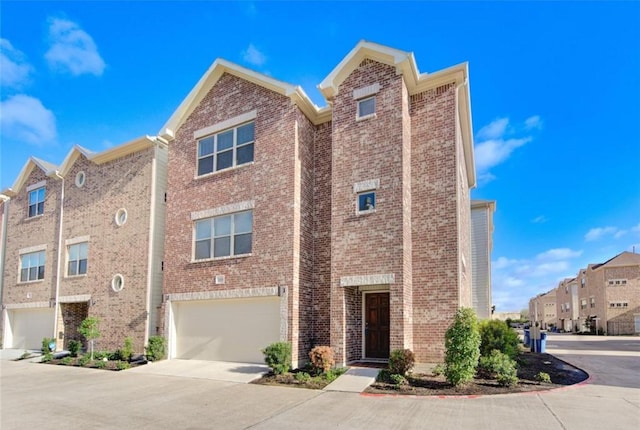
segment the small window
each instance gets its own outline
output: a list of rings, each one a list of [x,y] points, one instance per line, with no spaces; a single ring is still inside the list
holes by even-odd
[[[75,179],[75,185],[79,188],[83,187],[85,183],[86,177],[86,175],[84,171],[81,171],[77,173]]]
[[[358,113],[357,117],[362,118],[370,116],[375,114],[375,96],[367,98],[358,101]]]
[[[116,212],[115,219],[115,221],[118,226],[121,226],[125,224],[127,220],[127,216],[128,216],[126,209],[122,208]]]
[[[376,203],[376,199],[375,192],[368,192],[357,195],[357,201],[358,213],[373,211],[375,208]]]
[[[35,190],[29,192],[29,198],[28,217],[33,217],[44,214],[45,189],[45,187],[42,187]]]
[[[194,260],[200,260],[238,255],[249,254],[252,252],[252,224],[253,218],[252,211],[246,211],[237,213],[195,221],[195,235]]]
[[[37,252],[29,253],[21,255],[21,259],[20,282],[30,282],[44,279],[45,269],[45,251],[39,251]]]
[[[68,248],[68,263],[67,276],[83,275],[87,273],[88,249],[88,242],[78,243],[79,244],[70,245]]]
[[[112,290],[115,292],[121,292],[124,286],[124,279],[122,275],[120,274],[115,274],[113,278],[111,284]]]

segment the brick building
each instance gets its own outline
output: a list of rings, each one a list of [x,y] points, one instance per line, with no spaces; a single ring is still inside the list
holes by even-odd
[[[471,238],[472,256],[472,301],[473,307],[479,319],[492,319],[491,275],[491,257],[493,229],[493,214],[496,208],[496,202],[487,200],[471,200],[471,228],[472,234]]]
[[[368,42],[360,42],[318,86],[329,105],[318,109],[301,89],[220,59],[215,61],[159,133],[169,144],[162,320],[169,343],[169,357],[262,362],[261,348],[277,340],[292,342],[294,363],[305,361],[310,347],[320,344],[333,346],[338,363],[387,358],[391,348],[412,348],[420,362],[442,360],[445,331],[459,306],[472,306],[472,270],[470,190],[475,184],[475,177],[467,64],[463,64],[429,74],[419,72],[412,54]]]
[[[558,318],[556,302],[556,289],[553,289],[545,293],[540,294],[529,301],[529,317],[532,324],[538,322],[543,330],[550,330],[558,324]]]
[[[125,337],[132,336],[136,352],[142,352],[149,335],[156,334],[158,309],[161,301],[164,216],[164,197],[166,182],[166,144],[155,138],[143,137],[96,154],[78,146],[73,148],[59,167],[32,157],[25,165],[12,187],[2,193],[11,200],[3,206],[2,214],[6,215],[6,230],[2,277],[2,318],[3,348],[39,349],[43,337],[56,337],[58,349],[66,348],[70,339],[82,340],[76,329],[86,316],[98,316],[101,336],[96,342],[96,348],[113,350],[122,346]]]

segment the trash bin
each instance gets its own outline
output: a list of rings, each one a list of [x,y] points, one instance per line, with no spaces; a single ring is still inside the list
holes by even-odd
[[[540,335],[540,339],[535,342],[540,343],[537,346],[537,352],[541,353],[545,353],[546,351],[546,344],[547,332],[545,331],[541,331]]]
[[[530,330],[528,329],[524,329],[524,345],[528,347],[530,344]]]

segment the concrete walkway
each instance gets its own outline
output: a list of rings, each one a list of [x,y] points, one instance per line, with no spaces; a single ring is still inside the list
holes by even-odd
[[[127,371],[129,373],[147,374],[212,380],[241,383],[248,383],[255,379],[257,379],[269,371],[268,366],[259,364],[213,361],[191,360],[185,360],[173,359],[149,363],[146,365],[133,368]]]
[[[350,367],[345,373],[324,388],[325,391],[335,391],[357,393],[361,393],[370,385],[374,382],[380,369],[374,368]]]

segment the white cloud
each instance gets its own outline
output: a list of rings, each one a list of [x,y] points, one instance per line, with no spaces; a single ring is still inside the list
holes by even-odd
[[[40,100],[23,94],[18,94],[4,101],[0,102],[0,110],[2,114],[0,118],[0,125],[3,137],[22,141],[39,146],[54,143],[56,138],[56,127],[54,114],[49,110],[45,108]]]
[[[531,220],[532,223],[536,224],[540,223],[544,223],[548,221],[548,219],[543,215],[539,215]]]
[[[530,132],[540,128],[541,122],[540,117],[536,115],[528,118],[521,124],[511,125],[509,118],[499,118],[493,121],[479,130],[476,136],[477,143],[475,146],[475,158],[478,177],[481,184],[486,183],[496,178],[489,170],[494,167],[502,163],[509,158],[513,151],[533,140],[533,137]]]
[[[260,67],[266,63],[267,57],[261,52],[252,44],[249,44],[248,48],[242,52],[243,59],[248,63]]]
[[[555,248],[538,254],[536,257],[539,260],[558,260],[565,259],[576,258],[583,254],[581,250],[574,251],[568,248]]]
[[[632,227],[631,230],[632,232],[636,233],[640,233],[640,224],[637,225]]]
[[[614,235],[620,230],[616,227],[608,226],[606,227],[598,227],[590,229],[585,235],[585,241],[594,241],[608,235]]]
[[[20,51],[13,47],[9,40],[0,38],[0,83],[3,87],[20,88],[24,86],[29,80],[30,75],[33,70],[32,66],[27,62],[24,54]]]
[[[75,76],[86,74],[92,74],[98,76],[102,75],[106,64],[98,52],[97,47],[90,35],[80,28],[78,24],[69,20],[58,18],[49,18],[49,38],[51,46],[44,56],[52,69],[68,72]]]

